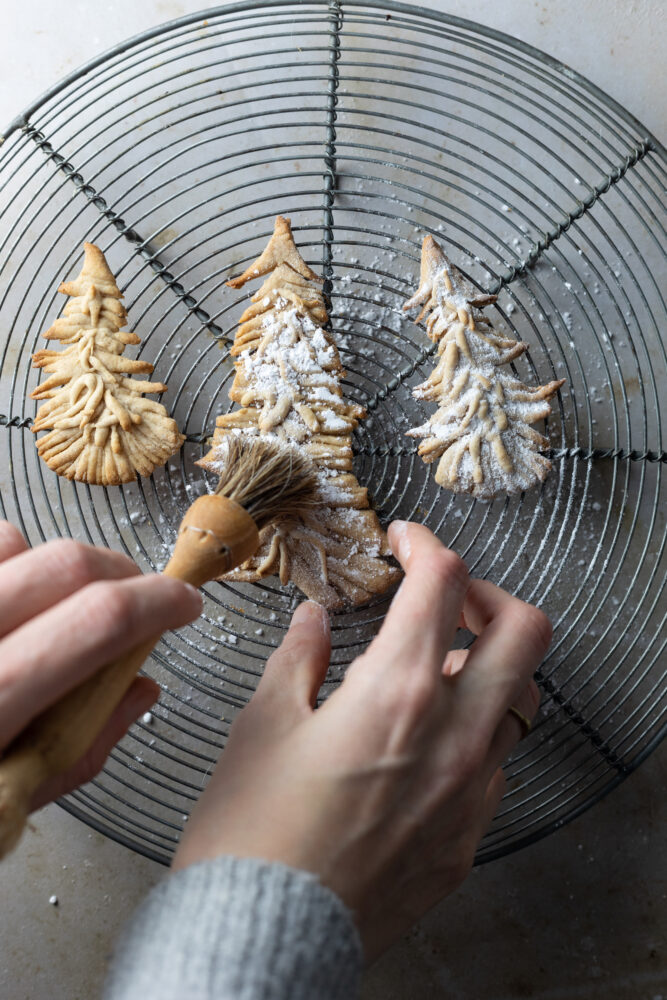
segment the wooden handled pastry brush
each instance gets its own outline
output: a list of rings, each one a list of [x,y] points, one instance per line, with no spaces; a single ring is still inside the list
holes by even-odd
[[[215,494],[202,496],[193,503],[182,520],[175,548],[164,574],[199,586],[232,570],[254,554],[259,546],[259,530],[273,519],[296,514],[313,505],[317,479],[313,464],[293,447],[276,441],[247,435],[229,436],[220,450],[220,480]],[[158,635],[116,659],[35,718],[7,749],[0,761],[0,858],[15,846],[25,825],[33,795],[46,779],[68,770],[90,748],[159,639]]]

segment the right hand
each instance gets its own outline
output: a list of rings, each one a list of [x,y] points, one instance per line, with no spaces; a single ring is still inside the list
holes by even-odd
[[[261,858],[312,871],[353,910],[368,958],[378,955],[419,917],[461,882],[472,866],[475,850],[503,795],[504,779],[499,766],[522,736],[520,723],[508,710],[511,704],[532,719],[540,699],[532,675],[550,644],[551,627],[544,614],[487,582],[469,579],[465,565],[423,526],[398,522],[390,527],[389,542],[407,573],[379,633],[365,653],[351,665],[340,688],[316,711],[314,706],[330,660],[329,620],[323,609],[311,602],[301,605],[280,648],[271,656],[255,695],[234,724],[227,747],[188,824],[174,862],[175,868],[223,854]],[[460,622],[478,635],[469,652],[449,650]]]

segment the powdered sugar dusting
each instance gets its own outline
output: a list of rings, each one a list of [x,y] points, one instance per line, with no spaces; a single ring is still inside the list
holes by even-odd
[[[413,391],[414,397],[437,402],[438,410],[427,422],[407,432],[409,436],[423,438],[418,452],[427,463],[438,461],[436,482],[456,492],[466,492],[487,500],[502,492],[512,493],[527,489],[544,479],[552,465],[539,451],[549,443],[530,425],[550,414],[549,399],[563,382],[554,382],[532,389],[509,372],[498,370],[526,351],[526,344],[498,336],[476,305],[475,300],[485,301],[458,270],[451,265],[437,244],[428,238],[424,241],[421,285],[408,306],[426,303],[422,312],[430,313],[427,325],[428,334],[438,343],[438,363],[428,379]]]

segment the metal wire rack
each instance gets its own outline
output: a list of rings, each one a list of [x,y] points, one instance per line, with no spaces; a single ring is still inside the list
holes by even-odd
[[[553,647],[538,676],[544,694],[539,723],[508,766],[509,792],[478,856],[486,861],[545,835],[584,810],[638,766],[665,734],[667,706],[663,653],[664,506],[662,423],[667,362],[658,326],[665,312],[658,276],[664,243],[660,196],[665,177],[664,149],[636,120],[586,80],[526,44],[465,20],[389,2],[235,3],[175,21],[128,40],[61,81],[8,127],[0,153],[0,304],[3,333],[0,393],[0,509],[34,544],[61,534],[125,550],[147,571],[163,564],[182,512],[206,482],[194,463],[218,413],[227,409],[232,369],[228,349],[244,297],[223,285],[265,245],[276,213],[289,215],[308,263],[324,272],[332,320],[348,373],[345,391],[370,410],[356,436],[356,470],[385,522],[397,516],[422,520],[482,575],[545,607],[556,625]],[[62,802],[65,808],[104,833],[157,860],[167,861],[238,711],[252,694],[266,657],[281,639],[298,597],[269,580],[265,586],[212,584],[201,620],[164,638],[146,669],[162,686],[160,704],[116,749],[100,777]],[[479,288],[500,293],[493,321],[532,347],[516,368],[528,380],[567,379],[547,428],[555,467],[541,491],[484,505],[440,491],[403,432],[424,417],[410,390],[433,366],[427,339],[400,311],[417,275],[420,239],[433,232]],[[106,490],[63,482],[38,462],[29,426],[35,409],[27,397],[39,378],[29,364],[40,335],[59,310],[57,283],[77,270],[84,238],[100,244],[118,276],[143,357],[155,362],[155,377],[169,384],[165,402],[189,437],[180,455],[148,480]],[[330,690],[379,626],[388,602],[384,599],[334,618]]]

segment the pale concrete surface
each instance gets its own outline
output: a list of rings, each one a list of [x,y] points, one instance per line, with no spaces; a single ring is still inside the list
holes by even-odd
[[[601,804],[566,829],[519,854],[486,866],[368,974],[364,1000],[518,1000],[525,997],[554,1000],[667,1000],[666,908],[667,877],[664,842],[666,764],[663,751]],[[35,830],[0,871],[3,925],[0,934],[0,996],[5,1000],[88,1000],[98,996],[106,960],[121,922],[163,870],[92,832],[54,806],[35,819]],[[432,6],[497,27],[540,47],[584,74],[619,100],[664,141],[665,111],[661,42],[664,32],[664,4],[647,0],[560,0],[559,4],[526,0],[453,0]],[[70,3],[66,10],[50,0],[0,0],[4,31],[0,35],[0,125],[4,125],[46,87],[96,53],[151,25],[209,5],[163,0]],[[54,894],[59,905],[48,904]]]
[[[566,828],[516,854],[477,869],[459,891],[430,914],[368,974],[362,1000],[626,1000],[667,1000],[667,854],[665,850],[667,759],[663,748],[622,786]]]
[[[125,919],[149,889],[165,873],[162,867],[129,851],[86,827],[53,804],[33,817],[32,830],[25,835],[16,852],[0,866],[0,894],[3,928],[0,934],[0,998],[7,1000],[91,1000],[99,995],[107,961],[114,940]]]
[[[420,5],[486,24],[538,47],[589,78],[633,113],[664,142],[667,122],[663,55],[667,8],[660,0],[474,0],[433,0]],[[61,6],[52,0],[0,0],[4,29],[0,36],[0,127],[4,127],[35,97],[88,59],[128,37],[164,21],[215,6],[200,0],[121,0],[97,3],[87,0],[68,4],[66,17]]]

